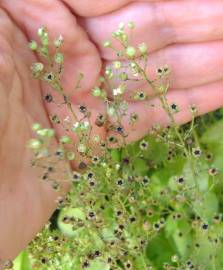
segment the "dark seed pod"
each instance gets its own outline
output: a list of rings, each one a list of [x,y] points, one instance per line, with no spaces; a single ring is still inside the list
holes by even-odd
[[[53,100],[53,96],[51,94],[47,94],[44,96],[44,100],[48,103],[51,103]]]
[[[80,105],[79,107],[79,111],[84,114],[87,112],[87,107],[83,105]]]
[[[42,264],[46,264],[47,263],[47,259],[46,258],[42,258],[41,261]]]
[[[117,142],[117,138],[114,136],[109,136],[108,138],[108,142],[112,143],[116,143]]]
[[[64,95],[63,97],[64,101],[64,103],[69,103],[69,99],[68,96]]]
[[[84,261],[83,265],[81,266],[84,268],[88,268],[90,265],[88,261]]]
[[[124,130],[124,128],[120,126],[119,126],[117,127],[116,128],[116,132],[120,133],[118,134],[123,134]]]
[[[55,124],[60,124],[60,120],[58,116],[57,115],[53,115],[51,118],[51,121]]]
[[[5,260],[3,263],[3,269],[12,269],[13,267],[13,262],[10,260]]]
[[[96,119],[95,124],[99,127],[101,127],[105,124],[106,118],[103,114],[99,114]]]
[[[80,170],[85,170],[87,168],[87,164],[84,162],[80,162],[78,167],[79,167]]]

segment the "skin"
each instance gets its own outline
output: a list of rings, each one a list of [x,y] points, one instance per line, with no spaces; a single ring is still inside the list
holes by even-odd
[[[177,122],[184,123],[190,120],[191,116],[188,106],[195,103],[200,115],[223,106],[223,82],[222,78],[223,44],[223,28],[222,24],[223,4],[221,0],[192,0],[170,1],[138,1],[118,0],[114,1],[100,0],[66,0],[62,1],[48,0],[35,1],[31,0],[1,0],[0,5],[0,144],[0,168],[1,172],[0,185],[0,260],[13,259],[28,243],[42,227],[49,218],[56,206],[55,200],[58,196],[48,184],[38,180],[38,174],[30,165],[30,153],[25,146],[27,141],[33,136],[30,127],[33,122],[39,122],[46,127],[50,126],[48,116],[57,110],[61,118],[70,114],[64,106],[60,111],[53,105],[45,106],[42,100],[42,94],[48,92],[47,88],[38,82],[33,80],[30,75],[30,65],[37,60],[35,55],[27,49],[27,42],[31,39],[36,39],[36,30],[43,25],[47,26],[50,34],[54,38],[63,33],[65,42],[63,51],[66,59],[65,72],[63,80],[66,91],[70,94],[80,71],[86,75],[80,90],[71,97],[74,104],[84,103],[92,112],[92,124],[98,112],[103,112],[104,108],[100,101],[91,97],[91,89],[96,83],[103,66],[116,59],[115,55],[102,47],[101,43],[111,35],[121,21],[127,22],[133,20],[137,26],[134,33],[133,46],[145,40],[149,47],[148,75],[154,76],[154,69],[165,64],[169,65],[172,71],[171,80],[171,88],[168,95],[169,101],[178,104],[181,110],[175,117]],[[143,137],[155,122],[165,125],[169,122],[155,97],[151,104],[156,104],[156,108],[150,109],[148,115],[146,107],[142,103],[130,102],[130,112],[138,112],[140,120],[129,135],[128,140],[132,141]],[[103,140],[107,135],[104,129],[94,127],[94,133],[100,135]],[[62,129],[55,126],[58,137],[64,133]],[[151,94],[151,90],[145,85],[141,84],[139,89],[144,89]],[[131,131],[126,119],[124,123],[126,131]],[[135,84],[131,83],[128,91],[134,90]],[[67,185],[63,186],[62,193],[67,191]]]

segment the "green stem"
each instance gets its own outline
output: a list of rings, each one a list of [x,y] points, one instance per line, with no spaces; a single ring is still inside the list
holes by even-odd
[[[167,114],[170,120],[171,125],[174,129],[175,133],[183,147],[186,156],[189,157],[189,153],[186,146],[184,141],[180,133],[179,132],[179,128],[175,121],[175,120],[169,106],[167,99],[165,95],[161,95],[158,93],[157,92],[156,88],[153,83],[147,76],[145,70],[144,71],[134,59],[134,64],[136,64],[140,72],[143,76],[146,81],[152,89],[155,95],[157,95],[161,103],[162,107]]]

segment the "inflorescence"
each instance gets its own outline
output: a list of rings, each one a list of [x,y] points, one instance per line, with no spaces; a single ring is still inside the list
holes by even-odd
[[[57,216],[37,235],[28,248],[34,269],[81,269],[114,270],[123,269],[127,270],[178,269],[219,269],[214,267],[222,245],[222,217],[215,199],[214,190],[218,185],[222,172],[212,164],[213,157],[207,146],[198,141],[201,136],[197,130],[199,123],[195,118],[199,109],[193,103],[187,110],[191,112],[192,122],[182,128],[175,122],[175,115],[181,111],[177,103],[169,104],[167,95],[170,84],[170,70],[169,66],[157,67],[155,79],[150,79],[147,74],[148,48],[144,42],[135,47],[131,43],[130,34],[136,26],[131,21],[127,25],[121,23],[111,37],[121,45],[120,51],[115,48],[112,40],[105,41],[104,46],[114,52],[118,59],[105,69],[97,84],[92,90],[92,98],[99,99],[104,103],[106,111],[99,113],[92,124],[91,110],[83,103],[74,105],[64,89],[61,82],[65,59],[62,50],[64,41],[62,36],[51,42],[46,28],[41,28],[37,31],[41,42],[31,41],[29,45],[42,61],[34,63],[31,69],[34,78],[40,80],[50,86],[51,90],[43,95],[43,99],[46,104],[52,103],[60,109],[65,105],[69,114],[62,120],[57,113],[49,116],[53,126],[60,125],[64,128],[64,135],[55,140],[55,129],[42,127],[41,123],[34,123],[32,127],[35,137],[28,142],[28,147],[34,152],[32,166],[42,169],[41,181],[48,181],[54,189],[60,191],[62,187],[57,174],[63,175],[62,182],[69,182],[72,186],[67,196],[58,196],[58,205]],[[128,125],[133,129],[141,117],[135,113],[128,113],[130,102],[141,102],[148,114],[151,107],[151,96],[146,90],[137,90],[137,82],[146,82],[148,87],[159,100],[161,108],[166,112],[169,120],[169,126],[165,127],[156,122],[145,139],[127,146],[127,139],[129,135],[123,123],[127,119]],[[104,141],[99,135],[92,134],[93,125],[106,130],[109,135]],[[206,258],[199,259],[203,244],[209,247]],[[136,90],[129,93],[127,84],[132,81],[136,82]],[[72,94],[80,87],[83,75],[82,73]],[[66,162],[72,162],[72,168],[62,166]],[[114,79],[119,81],[117,88],[112,87]],[[110,148],[118,145],[119,149]],[[168,256],[161,256],[165,251]]]

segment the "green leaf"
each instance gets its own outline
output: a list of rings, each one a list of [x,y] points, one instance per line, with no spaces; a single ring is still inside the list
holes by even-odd
[[[138,160],[135,160],[134,164],[134,168],[136,173],[142,175],[146,174],[148,171],[148,166],[146,162],[147,161],[145,161],[141,159],[136,159]]]
[[[154,269],[163,269],[162,266],[164,262],[170,261],[172,255],[176,253],[176,251],[169,241],[167,237],[165,235],[163,231],[161,233],[154,238],[153,239],[149,244],[146,250],[146,254],[148,258],[157,268]]]
[[[27,252],[26,251],[22,251],[24,252],[21,252],[19,256],[14,260],[14,268],[12,269],[17,270],[32,270],[32,268],[30,260]]]
[[[206,131],[201,138],[201,142],[206,144],[210,144],[223,145],[223,120],[220,120],[207,129]]]
[[[188,246],[190,244],[191,244],[192,239],[190,231],[190,226],[185,220],[177,221],[173,220],[173,218],[171,217],[169,217],[166,222],[165,229],[166,236],[171,239],[171,240],[175,246],[178,254],[184,258],[186,257],[189,251]],[[183,235],[181,236],[180,237],[180,232]]]
[[[201,142],[207,145],[210,151],[213,155],[213,159],[212,166],[215,166],[217,169],[222,170],[223,170],[223,125],[223,120],[221,119],[210,127],[203,135],[201,138]]]
[[[212,193],[210,192],[206,195],[204,195],[204,198],[202,202],[198,200],[193,201],[192,204],[196,213],[205,220],[207,221],[205,222],[211,222],[214,215],[214,214],[218,212],[218,206],[219,208],[218,202],[218,198],[215,193]]]
[[[195,163],[194,161],[188,161],[185,165],[184,167],[183,174],[187,183],[188,186],[193,186],[197,185],[199,189],[199,191],[204,192],[208,190],[209,186],[209,176],[207,172],[209,167],[208,168],[208,164],[204,161],[202,163],[202,161]],[[191,162],[194,162],[194,163],[193,167],[191,167]],[[194,173],[191,171],[194,170]]]
[[[58,226],[59,228],[63,233],[64,234],[70,237],[77,237],[80,233],[84,231],[85,228],[83,227],[75,229],[73,227],[71,224],[65,224],[63,221],[64,217],[66,216],[70,218],[72,217],[73,218],[78,219],[84,221],[85,219],[85,215],[83,211],[79,208],[69,208],[67,209],[62,209],[58,217]]]
[[[151,160],[156,164],[158,165],[167,160],[168,150],[168,149],[167,145],[162,142],[158,141],[156,141],[156,139],[150,136],[149,136],[147,140],[149,144],[148,150],[146,151],[145,151],[144,155],[147,159]]]
[[[91,262],[89,267],[86,269],[91,270],[109,270],[110,268],[108,264],[105,264],[105,263],[98,260],[99,261],[93,261]]]
[[[120,162],[121,158],[121,150],[117,149],[113,149],[109,152],[111,153],[112,160],[116,162]]]

